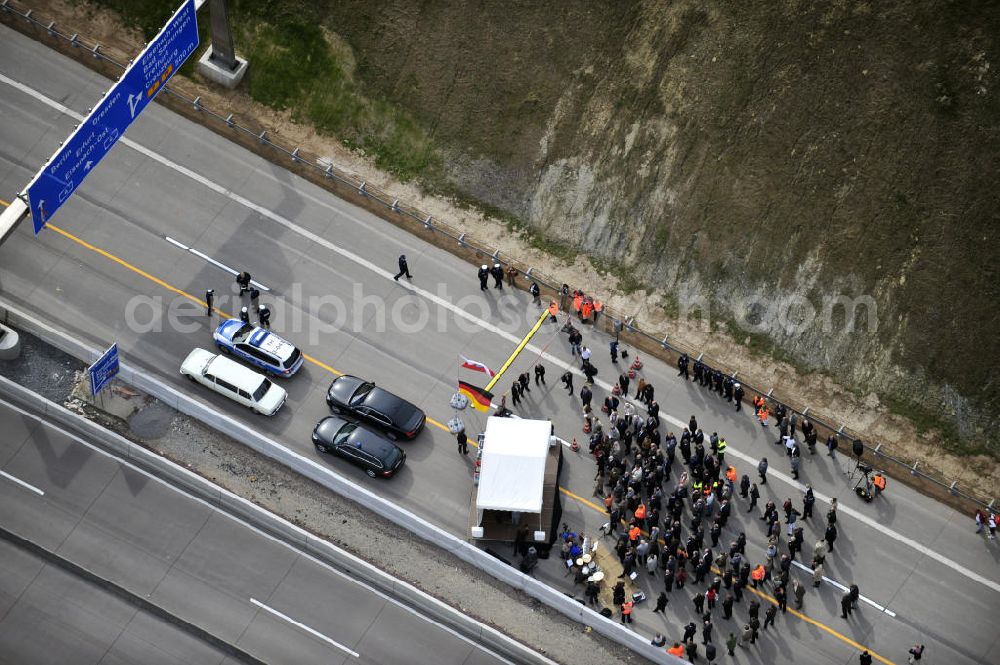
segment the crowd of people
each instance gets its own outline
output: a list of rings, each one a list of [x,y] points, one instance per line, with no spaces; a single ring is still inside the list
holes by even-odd
[[[678,637],[672,641],[659,631],[650,642],[693,661],[701,648],[710,663],[717,653],[715,621],[725,625],[723,642],[730,655],[739,647],[748,648],[787,611],[789,601],[799,610],[803,606],[809,581],[792,577],[792,561],[802,559],[812,571],[811,585],[821,586],[826,558],[832,554],[838,535],[836,499],[825,515],[821,538],[807,547],[803,522],[814,519],[815,496],[810,485],[800,498],[766,502],[759,514],[767,541],[763,557],[755,560],[746,553],[747,535],[733,512],[754,513],[769,466],[765,457],[758,466],[756,483],[726,460],[726,435],[703,430],[694,414],[679,435],[661,426],[655,387],[634,371],[638,363],[621,372],[609,395],[595,399],[592,372],[580,390],[584,433],[589,434],[589,451],[596,463],[594,495],[601,498],[609,515],[602,534],[614,540],[613,548],[623,569],[612,593],[613,612],[623,624],[632,624],[637,602],[625,592],[625,579],[646,575],[662,580],[652,612],[664,614],[670,600],[691,604],[695,619],[678,628]],[[801,454],[797,431],[801,431],[806,450],[815,454],[816,430],[812,423],[777,406],[773,412],[765,399],[754,401],[755,415],[764,426],[773,420],[795,476]],[[714,392],[740,410],[744,394],[741,384],[696,360],[690,373],[687,355],[678,359],[678,374]],[[592,368],[591,355],[576,327],[569,321],[562,330],[569,335],[571,354],[580,359],[582,369]],[[852,583],[841,600],[842,617],[848,618],[856,607],[861,593]],[[578,575],[587,603],[597,606],[600,583]],[[573,394],[572,373],[562,376],[564,386]],[[575,539],[566,537],[563,549],[580,545]],[[612,347],[612,361],[617,362],[617,346]],[[762,613],[761,598],[768,606]]]

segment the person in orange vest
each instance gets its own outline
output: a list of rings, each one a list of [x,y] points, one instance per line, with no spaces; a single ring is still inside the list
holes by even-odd
[[[762,564],[758,564],[753,570],[751,574],[751,579],[752,587],[756,589],[759,584],[763,582],[766,574],[766,569]]]
[[[630,542],[634,545],[636,544],[641,533],[641,530],[638,525],[633,524],[633,525],[629,530],[628,535]]]
[[[679,642],[675,642],[671,648],[667,649],[667,653],[671,655],[675,656],[679,658],[683,658],[685,654],[684,648]]]
[[[729,488],[731,495],[734,491],[735,483],[737,479],[737,471],[734,466],[730,465],[726,471],[726,476]]]
[[[551,301],[548,307],[548,311],[553,323],[554,322],[557,322],[557,316],[559,309],[557,304],[555,301]]]
[[[633,606],[634,604],[632,600],[628,600],[622,604],[621,609],[621,620],[623,624],[628,623],[632,623],[632,615],[631,617]]]
[[[883,492],[886,486],[886,479],[882,472],[878,471],[874,476],[872,481],[874,488],[874,496],[877,497]]]
[[[769,409],[765,403],[760,409],[759,413],[759,417],[760,423],[763,427],[767,427],[769,418]]]
[[[589,319],[593,309],[593,305],[591,300],[589,298],[585,298],[582,304],[581,309],[581,320],[586,321]]]
[[[633,515],[636,521],[637,525],[640,529],[645,528],[645,521],[647,514],[647,509],[644,503],[640,503],[636,508]]]
[[[755,415],[759,415],[760,410],[765,404],[763,396],[758,395],[753,398],[752,403],[754,407]]]
[[[603,305],[601,301],[595,299],[593,302],[593,312],[594,318],[593,323],[596,325],[598,322],[599,317],[603,310]]]
[[[575,312],[580,316],[583,302],[583,296],[581,292],[577,291],[574,296],[573,301],[573,307]]]

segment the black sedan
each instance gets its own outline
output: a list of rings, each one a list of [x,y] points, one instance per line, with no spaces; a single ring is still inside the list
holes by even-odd
[[[343,457],[363,468],[370,477],[391,477],[404,465],[406,455],[400,448],[391,442],[355,424],[335,416],[328,416],[319,422],[313,431],[312,440],[318,451]]]
[[[389,438],[403,437],[411,440],[421,431],[426,421],[426,416],[418,407],[389,392],[378,387],[373,383],[351,375],[344,375],[337,378],[332,382],[327,394],[326,401],[333,412],[351,415],[369,422],[385,430]]]

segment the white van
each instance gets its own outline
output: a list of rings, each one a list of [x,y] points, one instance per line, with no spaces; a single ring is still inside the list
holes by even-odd
[[[270,416],[277,412],[286,401],[287,393],[284,389],[274,384],[266,377],[230,359],[200,348],[194,348],[189,354],[182,364],[180,370],[182,374],[247,407],[258,413]]]

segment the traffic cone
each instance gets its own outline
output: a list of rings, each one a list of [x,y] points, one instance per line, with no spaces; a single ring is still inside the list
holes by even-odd
[[[634,370],[640,370],[643,366],[638,355],[637,355],[632,363],[631,368]]]
[[[579,452],[580,448],[580,447],[575,437],[572,439],[571,446],[571,450],[574,452]]]
[[[583,433],[588,435],[591,431],[591,427],[590,422],[585,420],[583,427]]]
[[[636,375],[636,373],[635,369],[630,367],[628,371],[628,375],[630,379],[635,379]]]
[[[620,396],[621,394],[621,389],[619,384],[615,384],[612,389],[612,394],[616,396]]]

